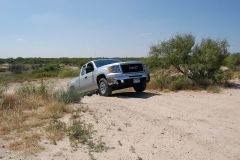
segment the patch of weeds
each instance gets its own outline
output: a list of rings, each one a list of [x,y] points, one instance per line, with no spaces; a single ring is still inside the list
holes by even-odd
[[[68,91],[60,90],[54,93],[56,99],[61,102],[64,102],[65,104],[74,103],[79,103],[82,97],[82,94],[81,94],[75,90],[71,89],[66,90]]]
[[[93,125],[91,124],[87,124],[83,121],[77,120],[73,120],[73,121],[72,125],[68,128],[68,133],[70,141],[73,147],[77,147],[78,145],[78,143],[80,143],[88,146],[90,152],[101,152],[107,150],[106,144],[100,139],[102,138],[95,139],[97,138],[93,138],[93,136],[96,132],[97,131],[93,130]]]
[[[106,151],[108,148],[105,143],[105,141],[104,143],[100,137],[98,140],[95,141],[97,142],[89,141],[88,145],[90,149],[91,152],[99,152]]]
[[[207,87],[207,92],[212,93],[220,93],[221,92],[221,88],[218,86],[211,85]]]
[[[65,123],[60,121],[56,119],[55,119],[53,120],[52,120],[48,126],[46,128],[46,132],[48,137],[52,142],[52,143],[56,145],[57,143],[57,141],[62,140],[67,130],[66,125]]]
[[[86,124],[86,123],[79,120],[73,120],[73,122],[71,126],[70,126],[68,130],[69,138],[71,142],[74,146],[77,146],[78,143],[85,144],[87,144],[91,139],[92,141],[93,135],[96,132],[93,129],[93,125],[91,124]]]

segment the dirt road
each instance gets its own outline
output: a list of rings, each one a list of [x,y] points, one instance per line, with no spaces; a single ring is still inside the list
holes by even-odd
[[[102,134],[104,135],[107,143],[117,148],[98,156],[101,159],[152,159],[156,160],[161,159],[183,160],[190,159],[231,159],[233,160],[240,159],[240,90],[227,90],[219,94],[212,94],[204,92],[189,92],[167,93],[160,93],[156,94],[148,92],[144,94],[126,93],[120,93],[116,94],[112,97],[106,98],[96,96],[84,98],[84,102],[88,104],[90,108],[96,110],[99,116],[99,122]]]
[[[137,94],[129,90],[128,92],[116,93],[111,97],[103,97],[96,95],[89,97],[85,97],[82,102],[92,110],[94,114],[94,118],[86,114],[85,119],[93,124],[99,135],[102,135],[102,139],[110,149],[106,152],[92,154],[98,160],[161,160],[221,160],[236,160],[240,159],[240,89],[225,89],[223,92],[216,94],[199,91],[195,92],[191,91],[183,91],[175,93],[171,92],[167,93],[162,92],[158,93],[149,92]],[[85,147],[73,150],[69,146],[67,140],[62,140],[57,146],[51,145],[43,152],[24,158],[31,159],[82,159],[80,160],[90,159]]]

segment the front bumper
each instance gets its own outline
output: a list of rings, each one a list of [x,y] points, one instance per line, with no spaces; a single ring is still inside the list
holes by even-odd
[[[124,73],[126,74],[120,73],[113,73],[108,75],[107,78],[108,84],[114,89],[118,89],[122,88],[131,87],[137,84],[137,83],[134,83],[134,79],[139,79],[140,81],[139,83],[146,83],[150,81],[150,77],[149,73],[141,72],[137,72],[139,73]]]

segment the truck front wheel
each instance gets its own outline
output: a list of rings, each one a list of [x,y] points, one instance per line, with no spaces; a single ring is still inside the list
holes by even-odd
[[[106,79],[105,78],[101,78],[99,81],[98,87],[99,89],[99,94],[102,96],[110,96],[112,94],[112,90],[110,86],[108,84]]]
[[[146,88],[146,83],[139,83],[141,84],[137,84],[133,86],[134,90],[137,92],[143,92]]]

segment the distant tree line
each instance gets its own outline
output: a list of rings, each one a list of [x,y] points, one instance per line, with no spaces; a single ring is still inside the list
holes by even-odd
[[[25,58],[20,57],[16,58],[12,58],[0,59],[0,64],[9,64],[9,68],[8,70],[13,73],[18,74],[23,73],[21,72],[32,70],[32,73],[39,76],[40,77],[52,77],[57,75],[60,70],[60,66],[63,65],[79,67],[79,68],[83,65],[88,62],[97,59],[102,58],[104,57],[94,58],[69,58],[65,57],[59,58]],[[132,57],[134,58],[117,58],[123,61],[142,61],[145,59],[143,58],[136,58]]]
[[[16,58],[10,58],[0,59],[0,64],[8,63],[9,64],[46,64],[44,65],[51,64],[61,64],[75,66],[81,66],[86,63],[90,61],[96,59],[103,58],[105,57],[93,58],[69,58],[65,57],[59,58],[25,58],[20,57]],[[121,58],[115,57],[123,61],[136,61],[145,59],[143,58]]]

